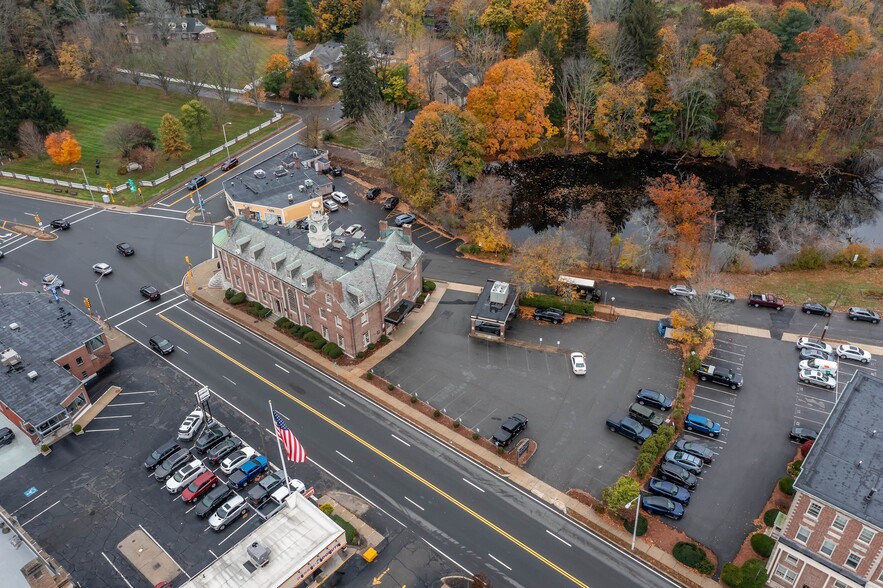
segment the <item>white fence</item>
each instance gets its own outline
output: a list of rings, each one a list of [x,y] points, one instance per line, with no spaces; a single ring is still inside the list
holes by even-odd
[[[154,187],[162,183],[205,160],[219,153],[265,128],[281,119],[282,115],[276,112],[272,118],[223,144],[216,148],[188,162],[166,174],[153,180],[144,180],[137,182],[141,187]],[[100,193],[107,193],[107,188],[99,185],[86,185],[81,183],[10,172],[0,170],[0,177],[15,179],[50,185],[68,189],[89,190],[94,190]],[[128,189],[128,183],[109,188],[113,194],[117,194]]]

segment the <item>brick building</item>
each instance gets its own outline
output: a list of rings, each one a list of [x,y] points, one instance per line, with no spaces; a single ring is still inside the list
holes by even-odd
[[[55,303],[53,297],[45,293],[14,293],[0,295],[0,407],[4,414],[36,444],[42,444],[45,437],[63,426],[68,425],[91,403],[85,384],[112,361],[109,345],[101,326],[89,316],[65,300]]]
[[[883,410],[883,380],[859,370],[846,387],[803,464],[794,486],[794,498],[767,566],[770,586],[809,588],[883,587],[883,494],[881,485],[883,472],[883,426],[879,423]]]
[[[403,321],[422,290],[422,251],[412,242],[410,226],[390,228],[384,220],[380,222],[381,236],[377,242],[342,235],[342,228],[332,232],[322,208],[316,203],[309,217],[309,230],[305,233],[297,229],[281,227],[264,228],[244,217],[226,219],[225,230],[218,233],[213,241],[218,251],[225,286],[244,292],[250,300],[256,300],[273,311],[274,316],[283,317],[319,332],[327,341],[334,342],[349,356],[355,356]]]

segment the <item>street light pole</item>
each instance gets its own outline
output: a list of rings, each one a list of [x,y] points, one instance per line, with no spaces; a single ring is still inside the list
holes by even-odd
[[[79,168],[75,167],[76,168],[71,168],[71,171],[78,170],[82,172],[87,190],[89,191],[92,202],[93,208],[95,205],[95,201],[93,193],[87,177],[83,168]]]
[[[722,209],[713,212],[713,237],[711,242],[711,246],[709,254],[709,264],[713,259],[713,251],[714,245],[716,241],[716,236],[718,228],[717,221],[717,215],[722,212],[726,211]]]
[[[823,342],[828,330],[831,318],[832,317],[841,296],[843,292],[842,288],[835,299],[833,307],[831,308],[831,312],[827,318],[825,326],[823,327],[823,331],[821,336],[819,340]]]
[[[104,320],[106,321],[108,316],[100,291],[99,284],[101,280],[104,276],[103,272],[95,283],[96,290],[98,295],[99,301],[101,305],[104,316]]]
[[[227,156],[228,163],[230,159],[230,155],[228,143],[226,135],[226,126],[233,124],[230,122],[225,122],[222,126],[222,130],[224,138],[224,142],[226,150]]]
[[[626,504],[624,508],[629,508],[633,502],[636,503],[636,508],[635,519],[633,527],[633,530],[631,546],[631,550],[634,551],[636,540],[636,535],[639,517],[640,517],[640,501],[641,495],[639,490],[638,496],[634,499]]]

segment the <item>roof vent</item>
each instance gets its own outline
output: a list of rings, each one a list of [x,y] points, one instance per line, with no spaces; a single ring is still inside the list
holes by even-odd
[[[5,367],[13,367],[21,362],[21,357],[13,348],[8,348],[0,352],[0,363]]]
[[[872,430],[870,435],[873,439],[875,437],[877,432],[876,430]]]
[[[250,544],[247,548],[249,559],[256,567],[264,567],[270,560],[270,550],[256,541]]]
[[[869,502],[873,497],[877,490],[876,488],[872,488],[864,498],[864,502]]]
[[[856,466],[859,470],[862,466],[863,462],[864,461],[860,460],[856,463]]]
[[[28,378],[32,381],[36,380],[38,376],[38,372],[31,370],[33,371],[28,372],[27,374]]]
[[[289,203],[293,203],[294,197],[292,193],[288,193],[287,198]]]
[[[253,174],[255,178],[262,179],[266,177],[266,173],[264,170],[260,169],[255,169],[257,170],[254,170]]]
[[[14,322],[9,325],[10,330],[18,330],[20,329],[20,325],[17,323]]]
[[[509,283],[497,281],[492,285],[490,292],[489,300],[491,304],[505,305],[508,299],[509,289]]]

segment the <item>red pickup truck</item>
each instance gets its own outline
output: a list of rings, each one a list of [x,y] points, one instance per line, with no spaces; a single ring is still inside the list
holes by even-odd
[[[783,299],[772,294],[758,294],[750,293],[748,299],[748,305],[757,308],[762,306],[774,308],[777,310],[782,310],[786,304]]]

